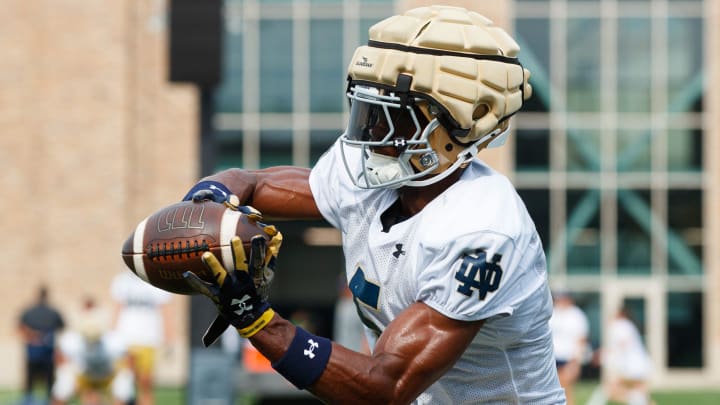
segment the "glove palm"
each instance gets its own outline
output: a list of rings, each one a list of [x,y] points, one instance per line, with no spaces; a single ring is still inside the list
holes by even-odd
[[[183,276],[191,287],[198,292],[210,298],[217,307],[219,314],[210,326],[203,337],[204,346],[209,346],[220,336],[229,325],[233,325],[245,337],[249,337],[267,325],[274,313],[267,301],[269,288],[274,276],[275,261],[282,241],[282,235],[272,226],[264,226],[265,233],[271,236],[269,244],[262,235],[257,235],[251,239],[251,248],[247,259],[240,237],[231,238],[231,248],[233,256],[234,267],[231,271],[226,270],[214,254],[207,252],[202,256],[203,263],[212,272],[214,279],[212,283],[204,281],[191,272],[185,272]]]

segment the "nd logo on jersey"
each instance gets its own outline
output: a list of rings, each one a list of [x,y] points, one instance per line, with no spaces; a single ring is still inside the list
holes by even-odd
[[[486,262],[486,251],[480,250],[475,253],[465,255],[461,265],[455,275],[455,279],[459,281],[458,292],[469,297],[473,295],[474,290],[478,290],[479,300],[484,300],[488,292],[493,292],[498,289],[503,272],[499,264],[502,257],[500,254],[494,254],[490,262]]]

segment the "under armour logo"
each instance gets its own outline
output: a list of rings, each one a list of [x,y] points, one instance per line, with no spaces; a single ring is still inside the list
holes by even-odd
[[[309,343],[308,349],[305,349],[303,353],[304,355],[310,357],[308,358],[312,359],[315,357],[314,350],[318,348],[319,347],[319,343],[314,341],[313,339],[308,339],[308,345]]]
[[[403,244],[397,244],[395,245],[396,251],[392,253],[395,258],[399,258],[400,255],[404,255],[406,253],[403,249],[402,251]]]
[[[243,315],[246,311],[250,311],[253,309],[253,305],[250,305],[246,303],[250,298],[248,294],[239,299],[233,298],[231,301],[231,307],[239,307],[234,312],[238,315]]]
[[[407,141],[403,138],[397,138],[393,140],[393,145],[396,149],[400,149],[404,150],[407,146]]]

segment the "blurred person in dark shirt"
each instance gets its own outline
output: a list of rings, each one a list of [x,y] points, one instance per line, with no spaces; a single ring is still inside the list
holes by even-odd
[[[42,379],[45,385],[46,399],[50,399],[50,393],[54,378],[55,366],[54,362],[55,340],[56,334],[66,325],[60,313],[49,304],[48,297],[48,288],[40,285],[36,302],[22,311],[19,321],[19,331],[25,345],[25,366],[26,370],[23,403],[31,403],[34,383]]]

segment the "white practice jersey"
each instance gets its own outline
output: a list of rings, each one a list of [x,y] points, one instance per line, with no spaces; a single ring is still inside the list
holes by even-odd
[[[566,402],[558,381],[548,320],[552,313],[552,301],[546,278],[546,263],[540,239],[523,203],[508,180],[476,159],[465,171],[460,180],[432,201],[417,214],[383,232],[380,215],[398,199],[397,191],[385,189],[366,190],[355,187],[345,169],[337,142],[319,161],[311,172],[310,183],[314,198],[322,214],[332,225],[341,230],[349,284],[366,327],[371,345],[388,324],[412,304],[422,302],[450,318],[466,321],[486,320],[480,331],[463,355],[449,371],[416,399],[415,404],[553,404]],[[358,166],[359,161],[348,162]]]
[[[111,284],[111,295],[121,307],[115,327],[117,331],[130,346],[138,346],[156,347],[162,343],[164,331],[162,308],[171,298],[170,293],[153,286],[141,279],[130,271],[123,271],[114,277]]]
[[[556,360],[561,361],[571,361],[573,360],[582,361],[586,350],[585,343],[587,339],[589,330],[588,320],[584,313],[579,307],[574,305],[565,307],[556,307],[550,320],[550,325],[553,337],[555,356]]]

